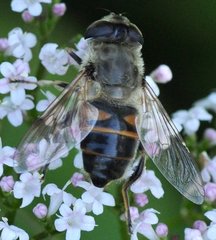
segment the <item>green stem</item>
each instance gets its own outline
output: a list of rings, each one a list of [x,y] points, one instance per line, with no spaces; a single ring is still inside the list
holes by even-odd
[[[9,219],[10,223],[11,224],[15,222],[15,219],[17,211],[15,210],[9,210],[11,211],[7,211],[4,216],[8,219]]]
[[[49,236],[49,233],[47,232],[42,232],[40,233],[39,233],[32,237],[31,240],[40,240],[45,238]]]
[[[20,204],[19,200],[12,198],[12,196],[11,195],[7,193],[5,194],[1,192],[0,196],[1,198],[1,207],[4,212],[4,216],[10,220],[10,223],[14,223],[17,211],[19,208]]]
[[[46,221],[45,227],[45,231],[43,231],[35,235],[30,239],[33,240],[40,240],[45,238],[50,237],[50,238],[57,234],[59,234],[53,227],[53,223],[49,221],[49,218],[47,223]]]

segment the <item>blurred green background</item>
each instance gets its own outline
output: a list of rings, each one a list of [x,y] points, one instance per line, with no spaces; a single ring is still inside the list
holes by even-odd
[[[193,102],[205,96],[211,91],[215,89],[216,81],[215,75],[216,63],[216,0],[129,0],[125,1],[121,0],[112,1],[108,0],[93,0],[89,1],[81,0],[77,1],[67,0],[67,11],[65,15],[59,22],[54,32],[50,37],[49,42],[55,42],[62,46],[66,46],[71,44],[71,40],[78,34],[83,34],[87,26],[107,13],[104,8],[117,13],[123,13],[134,23],[139,27],[144,36],[143,57],[144,55],[146,74],[148,74],[160,64],[165,64],[169,65],[173,72],[173,81],[166,85],[160,86],[161,92],[160,98],[167,111],[171,113],[182,108],[189,108]],[[193,222],[182,219],[179,214],[183,202],[182,198],[176,190],[167,183],[161,175],[157,172],[157,176],[162,180],[165,193],[164,197],[159,200],[151,198],[148,208],[152,207],[162,213],[159,216],[160,221],[168,224],[170,231],[170,236],[178,235],[183,240],[183,229]],[[105,207],[105,213],[101,216],[96,217],[96,221],[98,225],[93,232],[87,233],[82,233],[82,239],[86,239],[90,240],[97,239],[105,240],[112,239],[117,240],[128,239],[124,223],[120,222],[119,217],[120,211],[116,211],[109,207]],[[28,25],[24,24],[19,14],[10,12],[10,1],[0,0],[0,37],[7,37],[8,31],[15,27],[20,26],[27,31],[31,31]],[[6,120],[2,120],[0,127],[3,144],[15,146],[28,127],[26,125],[16,128],[11,127]],[[67,160],[62,168],[48,173],[47,182],[54,182],[61,186],[64,184],[74,171],[70,160]],[[34,217],[29,215],[29,209],[20,212],[17,217],[17,225],[22,227],[33,233],[38,232],[40,228]],[[121,206],[120,188],[117,184],[113,184],[107,189],[114,193],[118,204]],[[64,239],[64,235],[60,235],[57,239]],[[58,76],[52,76],[52,78],[63,79]],[[27,222],[30,216],[33,222]],[[190,205],[195,209],[196,205]],[[51,76],[47,74],[47,79]]]

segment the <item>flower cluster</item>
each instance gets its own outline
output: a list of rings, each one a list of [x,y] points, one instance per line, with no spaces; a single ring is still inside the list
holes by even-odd
[[[5,56],[12,56],[16,59],[12,63],[7,61],[0,63],[0,73],[2,76],[0,79],[0,94],[9,94],[9,96],[7,95],[3,98],[0,104],[0,119],[7,117],[9,122],[15,127],[20,126],[23,122],[23,117],[28,109],[29,110],[34,109],[33,96],[26,94],[26,91],[30,90],[34,90],[37,86],[37,78],[33,76],[29,76],[30,70],[29,62],[32,58],[32,53],[31,48],[36,47],[37,39],[34,33],[24,32],[21,28],[17,27],[8,32],[8,38],[2,38],[1,41],[5,43],[3,49]]]
[[[48,207],[45,203],[38,203],[33,209],[33,213],[37,218],[42,219],[54,215],[58,210],[60,214],[55,220],[54,224],[57,231],[66,231],[66,239],[80,239],[80,231],[92,231],[96,225],[93,217],[86,214],[87,213],[93,212],[93,214],[98,215],[103,213],[103,206],[115,206],[115,202],[112,195],[103,191],[104,189],[98,188],[87,182],[83,180],[78,181],[77,185],[85,190],[85,191],[80,198],[76,198],[70,193],[66,192],[66,188],[72,187],[71,181],[68,181],[62,189],[58,188],[55,184],[52,183],[45,185],[41,191],[41,176],[36,172],[32,173],[24,173],[20,175],[20,180],[15,183],[13,187],[13,193],[14,197],[18,199],[22,199],[21,208],[25,207],[32,203],[33,199],[40,196],[42,194],[46,202],[46,195],[50,199]]]
[[[186,228],[185,231],[185,239],[187,240],[191,240],[195,239],[200,240],[213,240],[215,239],[216,227],[216,210],[214,209],[204,213],[205,217],[206,217],[210,220],[210,224],[208,226],[205,221],[201,220],[196,220],[193,225],[193,228]]]
[[[32,76],[28,76],[30,71],[29,64],[23,60],[18,59],[12,64],[9,62],[4,62],[0,64],[0,73],[4,77],[0,79],[0,93],[5,94],[10,94],[10,96],[5,96],[2,100],[0,107],[0,117],[1,119],[7,116],[10,123],[14,126],[20,126],[23,122],[23,116],[26,110],[30,110],[34,108],[33,97],[30,95],[26,94],[26,90],[34,90],[37,86],[37,79]]]

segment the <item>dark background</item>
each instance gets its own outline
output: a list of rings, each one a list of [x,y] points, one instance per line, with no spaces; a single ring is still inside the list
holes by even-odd
[[[75,22],[80,25],[80,33],[84,32],[86,27],[93,21],[108,13],[101,8],[108,9],[117,13],[124,13],[134,23],[139,27],[144,36],[143,54],[145,62],[146,74],[148,74],[161,63],[169,65],[173,72],[173,81],[166,85],[161,87],[161,98],[163,103],[170,112],[174,111],[180,108],[189,108],[194,101],[207,95],[209,91],[215,88],[216,78],[215,80],[216,56],[216,1],[212,0],[139,0],[131,0],[125,1],[121,0],[111,1],[104,0],[100,1],[84,1],[86,0],[72,1],[67,1],[68,6],[67,19],[67,25],[72,28]]]
[[[87,26],[96,20],[107,14],[107,10],[119,13],[123,13],[134,23],[139,27],[143,34],[144,38],[143,54],[145,62],[146,75],[148,74],[160,64],[165,64],[169,65],[173,72],[173,81],[166,85],[161,85],[161,99],[163,104],[170,113],[182,108],[189,108],[194,101],[207,95],[210,91],[214,89],[216,81],[215,77],[216,61],[215,57],[216,53],[216,0],[126,0],[128,1],[118,0],[114,1],[108,0],[93,0],[89,1],[83,0],[65,0],[67,7],[67,11],[65,15],[59,22],[56,29],[50,38],[50,42],[56,42],[63,46],[69,45],[74,36],[78,33],[83,34]],[[0,13],[0,21],[5,23],[0,29],[0,37],[6,36],[9,29],[24,25],[19,13],[13,13],[12,16],[9,6],[11,1],[1,1],[0,8],[6,10]],[[23,28],[31,31],[26,24]]]

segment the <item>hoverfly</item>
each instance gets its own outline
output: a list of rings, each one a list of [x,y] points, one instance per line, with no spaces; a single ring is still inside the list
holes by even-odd
[[[52,161],[66,155],[71,149],[80,144],[83,156],[84,169],[88,174],[93,184],[98,187],[104,187],[111,181],[122,178],[127,170],[133,168],[135,172],[124,182],[122,193],[130,227],[129,201],[127,195],[127,190],[135,180],[139,178],[144,168],[144,155],[148,155],[168,181],[182,194],[194,203],[199,204],[203,203],[204,195],[201,178],[197,167],[181,137],[151,88],[144,78],[144,63],[141,54],[143,39],[141,31],[124,16],[112,13],[93,23],[86,29],[85,38],[88,42],[88,49],[81,63],[79,74],[62,92],[51,104],[41,117],[34,123],[21,142],[15,155],[15,170],[19,173],[26,171],[33,171],[49,165]],[[45,156],[36,158],[45,147],[46,151]],[[139,156],[135,169],[133,166],[136,162],[137,152]],[[72,57],[79,60],[78,56],[72,53]]]

